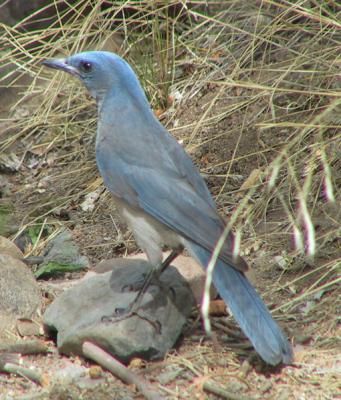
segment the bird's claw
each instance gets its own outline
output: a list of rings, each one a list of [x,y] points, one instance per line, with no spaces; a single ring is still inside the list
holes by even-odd
[[[146,321],[152,325],[158,334],[161,334],[161,326],[162,328],[160,321],[159,321],[146,313],[142,310],[131,310],[127,312],[124,312],[128,309],[120,308],[116,308],[113,316],[104,316],[101,318],[101,322],[106,323],[116,323],[122,321],[131,317],[136,316]]]

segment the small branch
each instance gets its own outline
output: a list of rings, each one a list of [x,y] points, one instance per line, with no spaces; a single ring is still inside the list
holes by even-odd
[[[252,400],[252,398],[250,397],[246,397],[241,395],[237,395],[225,389],[215,386],[217,385],[213,382],[209,382],[207,381],[203,383],[203,390],[210,393],[214,394],[220,397],[221,398],[228,400]]]
[[[29,266],[38,265],[42,264],[44,262],[45,258],[41,256],[29,256],[25,258],[24,257],[22,261],[27,265]]]
[[[44,377],[39,373],[38,372],[28,368],[26,368],[10,362],[5,363],[1,365],[0,363],[0,372],[2,372],[13,373],[27,378],[36,383],[37,383],[42,386],[44,382]]]
[[[40,391],[38,392],[40,393],[24,394],[23,396],[17,397],[16,396],[15,400],[47,400],[45,399],[49,398],[49,392],[44,390]]]
[[[108,353],[96,345],[87,341],[83,343],[82,349],[84,356],[88,357],[88,358],[93,360],[111,372],[125,383],[131,384],[135,385],[138,390],[144,395],[146,399],[151,400],[161,400],[162,396],[153,389],[150,383],[143,380],[138,376],[114,358]]]
[[[19,353],[23,355],[32,354],[47,353],[48,349],[48,348],[42,341],[36,340],[20,340],[15,343],[9,344],[0,344],[0,352],[17,353]]]
[[[0,354],[0,372],[3,371],[5,364],[10,363],[15,363],[19,364],[20,360],[20,356],[19,354],[3,353],[4,354]]]

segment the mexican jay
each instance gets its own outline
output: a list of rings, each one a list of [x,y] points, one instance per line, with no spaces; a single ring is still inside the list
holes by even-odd
[[[64,71],[79,78],[98,103],[98,124],[96,142],[96,157],[98,168],[106,186],[113,195],[117,208],[131,229],[138,244],[146,253],[149,260],[155,269],[163,270],[166,266],[162,259],[162,248],[165,244],[173,250],[167,264],[185,247],[202,266],[206,268],[216,244],[226,225],[218,214],[215,204],[203,179],[186,152],[161,124],[152,111],[145,94],[134,72],[127,62],[115,54],[103,51],[89,51],[61,59],[45,60],[42,65]],[[213,282],[220,295],[228,305],[243,331],[250,340],[256,350],[267,363],[274,365],[281,363],[288,364],[292,361],[292,350],[290,345],[259,296],[244,274],[247,266],[243,258],[233,255],[233,237],[231,233],[223,246],[213,272]]]

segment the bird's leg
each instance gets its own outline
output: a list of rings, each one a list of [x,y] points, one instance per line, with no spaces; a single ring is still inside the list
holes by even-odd
[[[181,249],[177,249],[173,250],[172,251],[162,263],[160,268],[159,271],[159,276],[163,273],[176,257],[182,252],[182,247]]]
[[[140,307],[143,296],[146,292],[151,283],[154,278],[159,278],[162,273],[163,273],[176,257],[180,254],[181,250],[177,249],[173,250],[161,264],[155,267],[152,267],[147,274],[137,295],[133,301],[128,308],[130,312],[135,311]]]
[[[167,268],[177,256],[181,253],[182,249],[177,249],[172,251],[162,263],[158,265],[151,268],[146,275],[139,291],[135,298],[126,309],[116,309],[114,313],[118,316],[107,317],[103,317],[102,320],[109,322],[117,322],[121,320],[126,319],[133,315],[138,315],[137,312],[141,304],[143,297],[151,283],[154,278],[158,278]]]

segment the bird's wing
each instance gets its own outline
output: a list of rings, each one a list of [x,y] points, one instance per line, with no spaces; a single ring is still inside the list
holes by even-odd
[[[166,170],[160,166],[156,168],[150,168],[125,162],[120,156],[109,156],[98,157],[97,162],[105,183],[109,190],[116,196],[126,201],[132,206],[138,207],[182,236],[202,246],[209,251],[213,250],[224,228],[224,225],[215,208],[207,199],[195,190],[195,185],[174,170]],[[247,264],[241,258],[232,256],[233,237],[231,234],[220,254],[222,259],[235,268],[243,271],[247,270]]]

